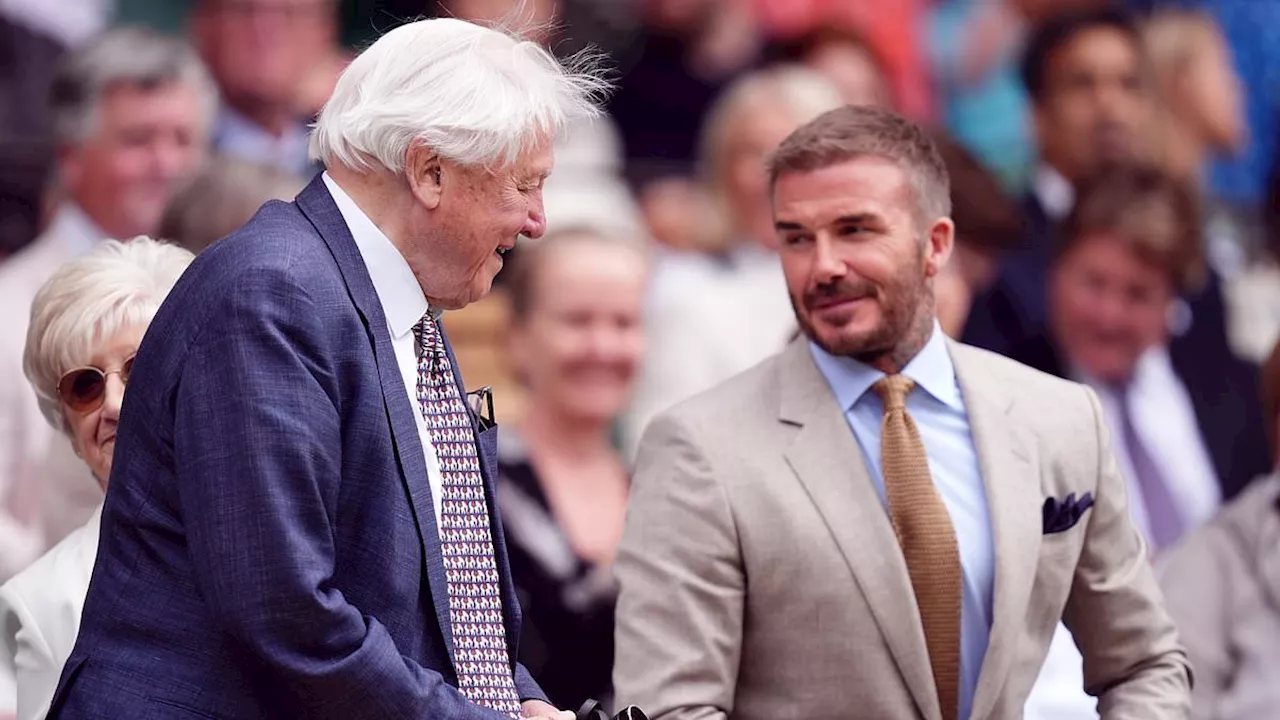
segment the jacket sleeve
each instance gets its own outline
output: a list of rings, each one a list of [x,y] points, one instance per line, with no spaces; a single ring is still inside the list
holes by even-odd
[[[614,570],[621,586],[617,610],[614,680],[618,706],[636,704],[657,720],[722,720],[733,712],[740,658],[746,586],[736,527],[725,488],[685,429],[668,413],[657,418],[645,434],[640,450],[626,525]]]
[[[1083,387],[1096,429],[1094,446],[1097,477],[1095,502],[1088,516],[1087,533],[1062,618],[1072,632],[1083,656],[1085,689],[1097,697],[1099,714],[1109,720],[1172,719],[1190,717],[1191,670],[1172,619],[1167,611],[1149,559],[1147,545],[1130,520],[1124,480],[1113,456],[1099,401],[1093,391]]]
[[[319,719],[426,718],[497,720],[505,716],[471,704],[439,674],[402,655],[385,627],[353,606],[331,582],[335,564],[333,525],[342,473],[342,427],[335,382],[341,369],[333,366],[323,309],[283,273],[256,271],[240,277],[211,310],[188,351],[176,389],[174,448],[179,498],[198,588],[216,622],[257,662],[263,682],[279,686],[282,715]]]

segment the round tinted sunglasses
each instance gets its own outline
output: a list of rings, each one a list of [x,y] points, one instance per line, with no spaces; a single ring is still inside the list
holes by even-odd
[[[118,374],[122,383],[128,383],[135,356],[130,355],[118,369],[106,371],[96,367],[88,366],[73,369],[64,374],[57,385],[57,389],[60,399],[68,408],[81,413],[95,410],[101,406],[105,398],[107,377],[112,374]]]

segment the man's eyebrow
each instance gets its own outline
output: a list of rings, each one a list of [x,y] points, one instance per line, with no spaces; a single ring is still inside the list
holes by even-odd
[[[835,220],[834,224],[843,225],[847,225],[864,224],[878,221],[880,217],[872,213],[858,213],[854,214],[841,216]]]
[[[794,222],[786,221],[775,221],[775,229],[782,231],[796,231],[804,229],[803,225]]]

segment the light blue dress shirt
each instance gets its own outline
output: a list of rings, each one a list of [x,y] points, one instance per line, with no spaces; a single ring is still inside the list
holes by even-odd
[[[965,406],[942,330],[935,324],[930,340],[901,372],[917,384],[906,399],[907,410],[917,426],[924,444],[932,478],[945,504],[957,536],[963,576],[961,637],[960,718],[968,718],[990,633],[994,574],[993,536],[983,480]],[[881,466],[880,433],[884,404],[871,388],[885,373],[850,358],[832,356],[811,343],[811,354],[834,393],[866,459],[867,468],[884,503],[885,495]]]

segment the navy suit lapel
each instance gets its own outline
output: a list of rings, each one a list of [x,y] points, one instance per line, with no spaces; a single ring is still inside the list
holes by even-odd
[[[297,205],[318,230],[334,257],[353,301],[363,321],[373,350],[385,406],[392,432],[393,445],[412,509],[422,548],[426,573],[437,617],[451,660],[455,657],[451,631],[446,577],[424,454],[413,412],[395,356],[385,316],[370,277],[349,230],[319,175],[297,197]]]

